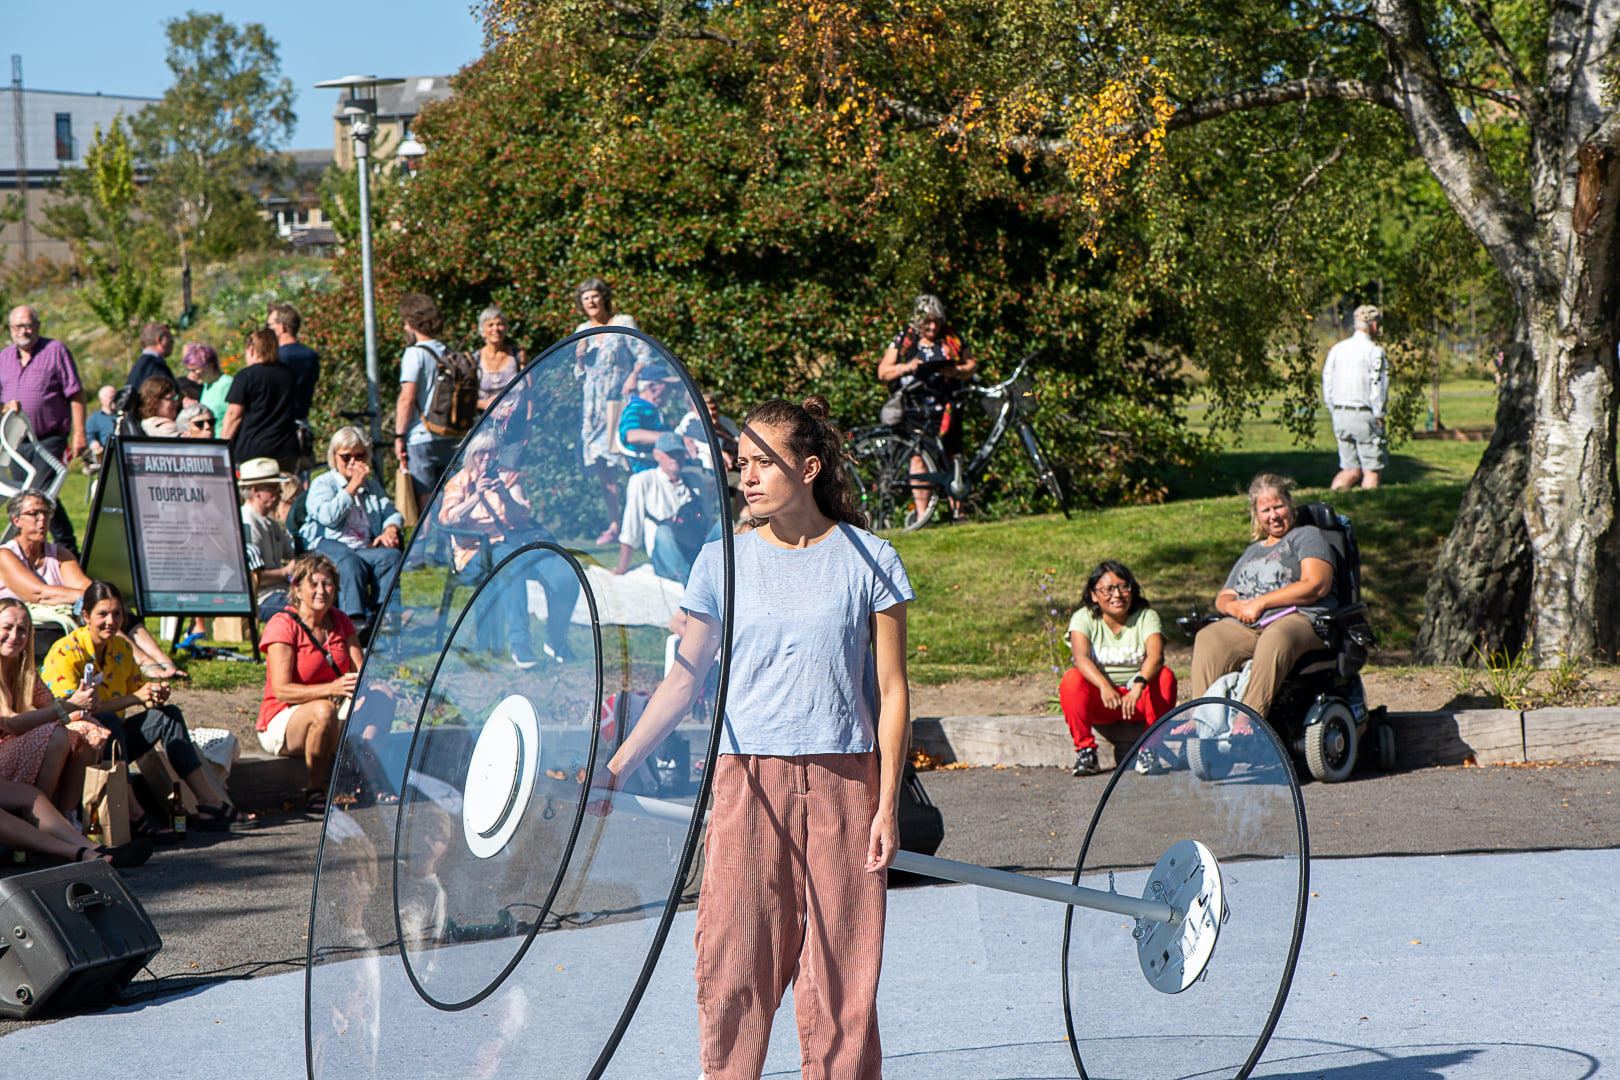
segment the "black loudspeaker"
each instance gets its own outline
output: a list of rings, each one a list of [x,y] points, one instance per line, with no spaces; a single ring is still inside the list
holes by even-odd
[[[942,813],[930,800],[912,764],[908,762],[905,766],[899,790],[897,812],[900,849],[926,855],[933,855],[942,843],[945,832]],[[903,885],[935,880],[908,872],[889,869],[888,880],[891,885]]]
[[[0,1018],[28,1019],[47,1010],[55,1015],[116,998],[122,988],[162,947],[161,939],[144,909],[110,865],[99,861],[56,867],[0,879]]]

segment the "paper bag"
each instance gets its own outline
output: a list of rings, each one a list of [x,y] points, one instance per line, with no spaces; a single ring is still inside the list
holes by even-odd
[[[403,516],[405,528],[415,527],[418,522],[419,512],[412,479],[409,473],[403,466],[396,471],[395,493],[394,500],[396,507]]]
[[[186,814],[195,816],[198,809],[198,800],[189,786],[180,782],[180,778],[163,748],[155,746],[135,762],[139,776],[156,805],[165,808],[175,785],[179,784],[183,809]],[[164,825],[168,824],[167,813],[160,813],[159,818]]]
[[[122,759],[118,743],[115,739],[110,746],[110,759],[88,766],[85,775],[82,808],[82,819],[87,825],[93,815],[101,823],[104,844],[112,848],[131,840],[130,797],[127,765]]]

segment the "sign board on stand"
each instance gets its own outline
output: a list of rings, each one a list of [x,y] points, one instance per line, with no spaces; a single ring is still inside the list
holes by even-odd
[[[85,541],[83,566],[88,576],[117,585],[140,616],[246,616],[251,627],[256,613],[229,443],[217,440],[122,437],[113,439],[95,493]]]

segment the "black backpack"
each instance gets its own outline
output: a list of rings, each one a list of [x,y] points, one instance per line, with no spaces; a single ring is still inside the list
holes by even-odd
[[[478,412],[479,372],[477,362],[466,353],[444,350],[437,355],[437,374],[430,400],[421,405],[424,426],[434,435],[459,439],[465,436],[474,424]]]

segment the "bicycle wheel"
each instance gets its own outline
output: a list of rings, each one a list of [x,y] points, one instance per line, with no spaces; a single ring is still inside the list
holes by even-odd
[[[856,487],[873,532],[912,531],[923,526],[931,519],[939,500],[938,487],[928,485],[921,512],[917,508],[911,473],[911,462],[914,457],[922,459],[924,473],[939,473],[939,467],[934,454],[917,439],[890,432],[875,432],[856,439],[846,466]]]
[[[1070,518],[1070,512],[1065,493],[1057,475],[1051,466],[1041,446],[1032,426],[1026,421],[1019,425],[1020,436],[1035,469],[1038,481],[1052,495],[1065,518]]]

